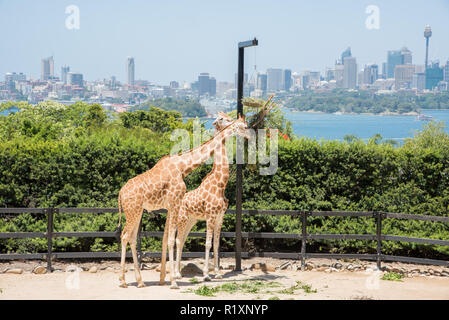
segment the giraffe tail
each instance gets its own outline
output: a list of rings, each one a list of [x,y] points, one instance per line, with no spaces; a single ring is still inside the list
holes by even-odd
[[[121,226],[122,209],[121,202],[121,193],[119,193],[118,200],[119,217],[118,228]]]

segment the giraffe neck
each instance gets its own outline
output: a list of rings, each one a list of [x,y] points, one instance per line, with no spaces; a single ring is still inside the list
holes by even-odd
[[[212,175],[216,175],[216,176],[220,175],[221,179],[220,180],[224,182],[225,186],[227,184],[229,177],[229,163],[227,155],[226,148],[225,139],[224,139],[221,144],[221,145],[217,147],[217,150],[214,155],[214,165],[212,171]]]
[[[189,151],[175,156],[177,158],[178,168],[182,173],[184,177],[190,173],[190,172],[198,167],[209,158],[221,149],[221,145],[223,145],[226,138],[232,135],[232,128],[228,127],[223,130],[206,142],[199,146]]]

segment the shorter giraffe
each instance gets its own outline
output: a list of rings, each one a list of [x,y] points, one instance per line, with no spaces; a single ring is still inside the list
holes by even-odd
[[[198,188],[185,194],[177,218],[177,228],[176,249],[177,247],[175,278],[181,278],[180,267],[183,246],[188,234],[195,223],[199,220],[206,220],[207,224],[206,244],[205,253],[205,264],[203,272],[205,282],[209,280],[209,254],[211,247],[213,236],[214,262],[215,279],[221,278],[218,263],[218,249],[221,229],[224,214],[228,206],[228,201],[225,196],[225,190],[229,177],[229,164],[226,151],[225,139],[223,139],[221,145],[218,144],[214,156],[214,164],[212,170],[203,180]],[[218,119],[213,123],[217,132],[234,120],[226,114],[220,111]]]

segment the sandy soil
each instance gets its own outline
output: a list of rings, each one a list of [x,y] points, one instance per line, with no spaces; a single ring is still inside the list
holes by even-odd
[[[195,283],[190,282],[188,276],[178,281],[179,290],[170,289],[167,275],[167,285],[159,287],[159,273],[154,268],[158,263],[154,263],[151,270],[142,270],[142,274],[146,288],[137,288],[133,271],[128,271],[125,276],[129,287],[125,289],[119,287],[118,275],[118,268],[109,267],[103,270],[98,263],[99,270],[95,273],[90,273],[86,271],[66,272],[60,269],[52,273],[42,274],[34,274],[30,272],[25,272],[21,274],[0,274],[0,300],[7,299],[152,299],[161,300],[184,299],[231,299],[235,300],[244,299],[268,299],[274,297],[281,299],[396,299],[449,299],[449,277],[422,277],[404,278],[402,282],[381,280],[382,272],[366,271],[353,272],[342,270],[338,272],[308,271],[279,270],[271,272],[264,272],[260,270],[246,270],[240,273],[229,270],[222,270],[224,277],[219,280],[212,277],[212,281]],[[204,285],[213,287],[226,283],[242,283],[248,280],[276,281],[282,285],[278,288],[267,288],[272,292],[248,293],[240,292],[231,294],[224,292],[217,292],[214,297],[207,297],[194,294],[193,290]],[[295,294],[284,294],[277,291],[296,285],[296,280],[308,285],[317,292],[307,293],[302,289],[295,290]],[[128,270],[132,268],[132,264],[127,263]]]

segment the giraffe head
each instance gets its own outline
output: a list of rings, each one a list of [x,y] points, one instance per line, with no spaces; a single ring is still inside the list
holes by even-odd
[[[248,130],[248,125],[246,121],[244,115],[243,117],[239,115],[237,120],[235,120],[226,128],[231,128],[232,135],[237,135],[242,137],[246,139],[250,138]]]
[[[234,119],[227,114],[221,111],[218,112],[218,116],[216,119],[212,124],[215,128],[215,133],[217,133],[223,129],[231,124],[234,120]]]

